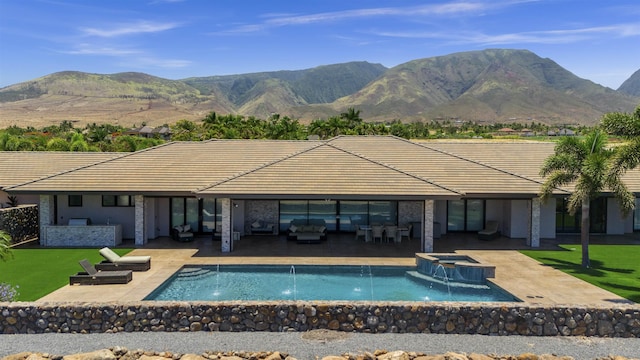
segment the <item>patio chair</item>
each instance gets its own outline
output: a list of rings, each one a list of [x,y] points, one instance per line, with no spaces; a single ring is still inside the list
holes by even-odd
[[[385,241],[390,243],[393,239],[394,244],[396,242],[400,242],[401,238],[398,237],[398,227],[394,225],[392,226],[385,226]]]
[[[411,240],[411,237],[413,225],[411,224],[407,224],[409,225],[403,225],[403,226],[399,228],[400,232],[400,239],[405,238],[405,236],[407,240]]]
[[[372,240],[375,244],[376,239],[379,239],[381,243],[383,240],[383,233],[384,227],[381,225],[375,225],[373,226],[372,227]]]
[[[481,240],[491,240],[496,238],[500,236],[500,232],[498,230],[498,222],[496,221],[487,221],[484,229],[478,232],[478,238]]]
[[[112,271],[98,271],[86,258],[78,262],[86,272],[80,272],[74,275],[70,276],[70,285],[76,284],[85,285],[117,284],[126,284],[132,280],[132,270]]]
[[[95,265],[96,269],[99,271],[127,270],[138,271],[145,271],[150,270],[151,256],[120,256],[108,247],[104,247],[98,252],[107,260]]]
[[[360,225],[356,224],[355,227],[356,232],[355,234],[355,238],[357,241],[360,237],[364,237],[366,242],[367,235],[367,231],[366,230],[361,228]]]

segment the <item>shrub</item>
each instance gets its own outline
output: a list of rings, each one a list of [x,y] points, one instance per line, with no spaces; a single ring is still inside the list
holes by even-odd
[[[13,286],[7,283],[0,283],[0,302],[8,302],[15,301],[15,300],[19,294],[18,290],[18,286]]]

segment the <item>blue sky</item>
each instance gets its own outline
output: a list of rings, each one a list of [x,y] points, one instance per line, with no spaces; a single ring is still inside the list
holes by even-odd
[[[490,48],[528,49],[542,57],[548,57],[576,75],[615,89],[640,67],[640,0],[505,0],[433,1],[401,0],[390,1],[339,0],[305,0],[291,1],[269,0],[242,1],[212,0],[0,0],[0,87],[67,70],[106,74],[135,71],[170,79],[279,70],[294,70],[351,61],[366,61],[391,67],[411,60]]]

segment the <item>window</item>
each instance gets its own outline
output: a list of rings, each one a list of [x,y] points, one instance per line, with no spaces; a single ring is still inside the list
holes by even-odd
[[[132,197],[129,195],[102,195],[102,207],[129,207],[133,205]]]
[[[68,206],[71,207],[82,207],[82,195],[68,195]]]

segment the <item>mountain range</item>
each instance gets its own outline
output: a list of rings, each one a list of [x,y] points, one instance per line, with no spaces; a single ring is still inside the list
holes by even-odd
[[[604,113],[617,111],[632,112],[640,103],[640,69],[615,90],[578,77],[548,58],[542,58],[528,50],[490,49],[415,60],[390,68],[367,62],[356,62],[319,66],[311,69],[292,71],[279,71],[219,76],[196,77],[178,80],[165,79],[142,73],[95,74],[72,71],[60,72],[0,89],[0,128],[12,125],[41,127],[69,120],[80,123],[111,123],[125,126],[170,124],[182,119],[198,121],[212,111],[221,114],[237,114],[265,119],[275,113],[299,119],[302,123],[339,114],[350,107],[360,110],[361,117],[366,121],[404,121],[461,120],[485,123],[506,122],[540,122],[548,124],[596,124]]]

